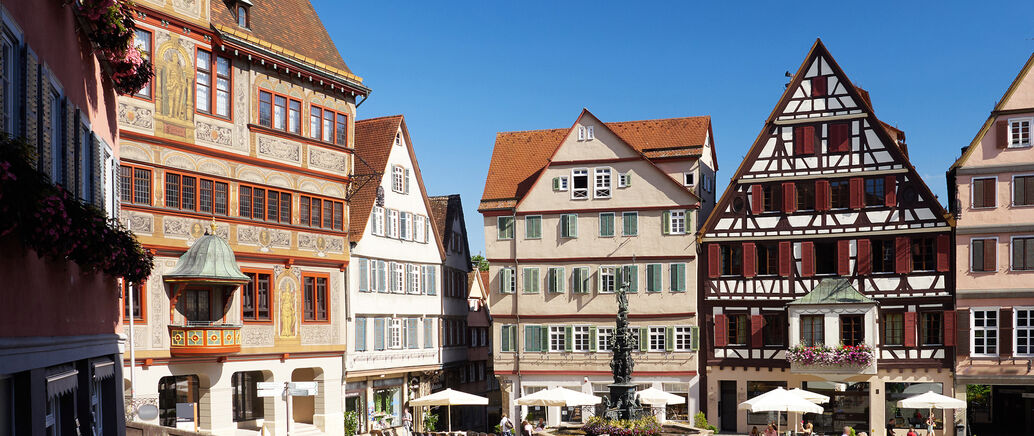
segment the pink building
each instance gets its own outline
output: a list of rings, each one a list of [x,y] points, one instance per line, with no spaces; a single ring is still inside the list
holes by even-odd
[[[969,402],[968,422],[974,434],[1034,434],[1034,285],[1030,284],[1034,276],[1034,150],[1031,139],[1031,126],[1034,122],[1034,55],[1026,63],[969,145],[962,149],[962,155],[948,170],[948,187],[954,199],[953,211],[957,218],[957,318],[958,340],[956,368],[956,391],[960,397],[967,394]]]

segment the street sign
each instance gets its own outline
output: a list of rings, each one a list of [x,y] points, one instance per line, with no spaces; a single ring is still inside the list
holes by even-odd
[[[279,389],[261,389],[257,391],[257,397],[276,397],[281,395],[283,391]]]
[[[310,389],[314,390],[317,389],[317,382],[291,382],[287,385],[289,389],[300,389],[298,390]]]
[[[274,389],[280,389],[283,387],[283,383],[279,382],[257,382],[256,385],[257,389],[263,390]]]
[[[288,391],[289,395],[294,396],[317,396],[317,389],[289,389]]]

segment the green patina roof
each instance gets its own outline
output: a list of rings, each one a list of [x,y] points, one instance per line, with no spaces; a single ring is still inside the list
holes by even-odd
[[[821,280],[816,288],[809,293],[802,297],[787,304],[790,305],[817,305],[840,304],[875,304],[875,301],[858,292],[851,284],[849,280],[841,278],[835,279],[831,278]]]
[[[196,241],[187,252],[179,258],[175,270],[163,276],[166,281],[193,282],[242,283],[251,280],[242,273],[236,262],[234,253],[226,241],[214,234],[206,234]]]

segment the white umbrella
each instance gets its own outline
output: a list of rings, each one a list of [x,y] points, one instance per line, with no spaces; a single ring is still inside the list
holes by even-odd
[[[968,406],[965,401],[928,391],[928,392],[897,401],[897,405],[902,408],[913,408],[918,409],[925,408],[929,409],[929,415],[932,415],[932,408],[945,409],[964,409]]]
[[[553,388],[539,391],[519,398],[515,401],[517,405],[534,406],[566,406],[571,407],[593,405],[598,404],[603,400],[599,397],[561,387],[555,387]]]
[[[754,413],[771,411],[784,412],[822,413],[824,408],[780,387],[773,390],[757,396],[744,402],[739,404],[738,410],[747,410]],[[780,417],[777,413],[777,431]]]
[[[812,402],[817,404],[821,404],[828,403],[830,399],[828,396],[798,388],[795,388],[788,391],[804,399]]]
[[[488,405],[488,399],[484,397],[474,395],[454,390],[450,388],[409,401],[411,406],[448,406],[448,428],[451,433],[451,405]]]
[[[636,392],[636,396],[641,401],[639,402],[653,406],[661,406],[675,404],[684,404],[686,400],[684,397],[666,392],[660,389],[652,387]]]

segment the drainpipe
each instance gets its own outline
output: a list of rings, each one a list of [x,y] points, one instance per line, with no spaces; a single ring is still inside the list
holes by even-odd
[[[520,271],[517,253],[518,236],[516,230],[516,207],[514,207],[511,214],[512,218],[514,232],[513,243],[513,257],[515,265],[513,277],[516,285],[518,271]],[[522,376],[520,366],[522,354],[519,350],[522,350],[518,340],[518,344],[515,344],[515,349],[519,351],[514,354],[518,357],[515,362],[515,370],[517,378],[517,383],[514,389],[515,398],[520,396],[522,381]],[[514,304],[516,325],[520,333],[521,330],[519,304],[519,293],[514,289]],[[512,416],[517,418],[513,421],[518,424],[521,420],[519,405]],[[519,333],[517,336],[522,337]]]
[[[129,284],[123,279],[122,284],[128,288],[128,300],[130,316],[128,317],[129,325],[129,339],[130,361],[130,371],[129,375],[130,381],[130,406],[132,409],[135,405],[135,355],[134,320],[134,315],[133,311],[134,305],[134,293],[132,288],[129,288]],[[135,417],[136,412],[134,407],[132,414]]]

